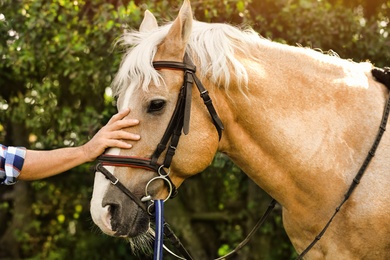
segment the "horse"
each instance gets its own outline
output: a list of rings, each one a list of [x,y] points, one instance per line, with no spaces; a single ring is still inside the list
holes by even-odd
[[[145,242],[152,237],[148,211],[141,205],[152,198],[166,200],[183,181],[208,167],[217,152],[225,154],[262,189],[279,202],[282,208],[283,226],[296,251],[300,253],[307,247],[323,228],[344,196],[374,142],[389,92],[384,85],[375,80],[371,72],[374,66],[369,62],[355,62],[308,48],[277,43],[261,37],[251,29],[241,29],[227,24],[207,23],[194,20],[189,0],[185,0],[174,22],[160,26],[151,12],[147,11],[139,29],[125,32],[120,42],[128,48],[113,83],[116,95],[118,109],[131,108],[131,117],[140,119],[140,124],[130,130],[143,136],[130,150],[111,148],[106,154],[114,157],[135,158],[139,163],[129,168],[114,162],[103,166],[133,194],[134,200],[114,186],[100,172],[96,172],[90,210],[93,221],[106,234],[118,237],[128,237]],[[306,255],[307,259],[390,259],[390,174],[390,134],[385,132],[376,152],[358,186],[340,210],[322,238]],[[167,139],[180,139],[174,149],[160,147],[161,140],[165,138],[164,131],[172,125],[181,120],[184,130]],[[183,118],[173,116],[184,88],[188,89],[185,96],[192,101],[186,106]],[[183,85],[183,78],[187,78],[189,69],[196,83],[202,82],[202,96],[192,82]],[[204,100],[205,93],[211,98],[208,102]],[[164,163],[164,158],[170,157],[168,165]]]

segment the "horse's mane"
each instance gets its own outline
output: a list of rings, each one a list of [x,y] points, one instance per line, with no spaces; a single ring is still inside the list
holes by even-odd
[[[323,63],[331,64],[336,67],[353,70],[355,67],[353,62],[341,59],[333,52],[327,54],[308,48],[288,46],[288,45],[276,43],[260,37],[256,32],[251,29],[242,30],[236,27],[227,24],[213,23],[205,23],[197,21],[193,21],[193,27],[190,39],[186,50],[194,59],[198,65],[197,71],[199,71],[201,78],[206,78],[214,84],[224,88],[227,91],[233,76],[240,91],[244,94],[248,84],[248,74],[242,63],[237,58],[237,53],[242,58],[260,61],[255,56],[260,47],[268,52],[271,47],[276,48],[279,56],[287,57],[287,54],[294,54],[300,59],[304,56],[311,56],[311,60]],[[116,95],[125,89],[130,88],[134,89],[141,87],[144,91],[148,91],[148,86],[152,83],[157,86],[164,86],[162,78],[152,65],[152,61],[159,45],[168,33],[172,23],[167,24],[149,32],[141,32],[134,30],[126,32],[119,41],[127,50],[117,74],[112,85]]]
[[[206,23],[195,21],[193,23],[193,30],[186,50],[197,60],[198,64],[197,71],[201,72],[201,77],[207,76],[212,83],[219,85],[223,82],[222,87],[228,88],[231,78],[231,69],[234,68],[234,75],[241,90],[247,87],[248,77],[245,67],[236,58],[235,54],[239,53],[254,58],[248,51],[252,46],[257,46],[260,38],[257,33],[250,29],[242,30],[226,24]],[[142,87],[146,92],[150,83],[160,86],[162,82],[160,75],[152,66],[152,61],[158,46],[166,36],[171,25],[170,23],[148,32],[130,31],[124,33],[119,42],[128,50],[123,58],[120,68],[113,82],[113,88],[117,94],[129,87],[135,88]]]

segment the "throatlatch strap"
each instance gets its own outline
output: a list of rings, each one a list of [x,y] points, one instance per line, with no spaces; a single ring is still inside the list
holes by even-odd
[[[164,229],[164,201],[162,200],[154,200],[155,210],[155,226],[156,224],[155,231],[154,254],[154,260],[162,260],[163,258],[163,249]]]

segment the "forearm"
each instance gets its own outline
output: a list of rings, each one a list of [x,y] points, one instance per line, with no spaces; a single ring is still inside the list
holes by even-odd
[[[139,140],[140,136],[124,129],[137,125],[139,121],[135,119],[125,119],[131,110],[125,109],[112,117],[106,125],[98,131],[93,138],[82,146],[43,151],[32,150],[28,150],[12,147],[9,153],[7,146],[0,145],[0,184],[10,185],[15,183],[17,178],[23,180],[36,180],[52,176],[61,173],[79,165],[93,160],[104,152],[107,148],[114,147],[122,149],[129,149],[133,146],[128,142]]]
[[[63,148],[49,151],[45,151],[27,150],[25,159],[23,167],[18,179],[23,180],[35,180],[44,178],[48,177],[64,172],[81,164],[88,162],[90,159],[84,151],[82,146],[76,147]]]

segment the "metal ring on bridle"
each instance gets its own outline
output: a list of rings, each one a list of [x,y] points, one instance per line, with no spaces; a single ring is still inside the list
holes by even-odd
[[[163,171],[164,165],[161,165],[158,169],[158,171],[157,171],[160,176],[163,177],[169,176],[170,172],[170,168],[168,168],[168,172],[166,174],[162,173],[161,172],[162,169]]]
[[[166,202],[171,196],[173,189],[171,182],[165,177],[169,174],[165,175],[161,175],[153,178],[146,184],[145,189],[145,197],[149,197],[150,196],[148,192],[148,188],[151,183],[156,180],[160,179],[164,181],[168,184],[168,194],[166,198],[162,201]]]

